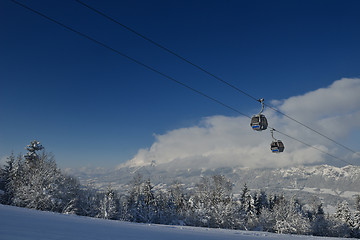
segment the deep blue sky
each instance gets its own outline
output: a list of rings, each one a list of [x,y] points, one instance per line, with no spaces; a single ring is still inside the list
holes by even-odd
[[[237,116],[233,112],[166,79],[9,1],[0,1],[0,158],[8,156],[11,151],[24,152],[23,147],[33,139],[39,139],[47,150],[54,153],[60,167],[101,166],[114,166],[133,157],[139,149],[151,146],[154,134],[161,134],[176,128],[191,126],[197,123],[204,117],[215,115]],[[142,1],[107,1],[83,0],[87,3],[192,61],[256,97],[268,99],[284,99],[326,86],[343,77],[360,77],[360,1]],[[249,115],[258,110],[258,104],[251,99],[234,91],[149,43],[86,8],[75,1],[23,1],[27,5],[104,43],[226,103]]]

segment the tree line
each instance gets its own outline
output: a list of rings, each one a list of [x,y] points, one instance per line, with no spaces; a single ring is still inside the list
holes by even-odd
[[[245,183],[239,194],[233,194],[233,184],[223,176],[202,177],[194,189],[186,189],[182,183],[176,181],[166,189],[156,189],[149,179],[145,179],[139,174],[135,175],[129,184],[126,194],[120,194],[109,186],[106,191],[100,191],[88,186],[82,186],[76,178],[63,174],[54,161],[54,156],[46,152],[41,144],[37,141],[32,141],[27,147],[27,152],[25,156],[11,154],[6,163],[0,170],[0,202],[4,204],[47,211],[116,220],[146,223],[193,226],[215,228],[265,231],[278,233],[301,234],[308,234],[320,236],[345,237],[360,238],[360,194],[355,197],[355,211],[351,211],[348,203],[344,201],[338,204],[335,214],[325,214],[320,200],[314,197],[310,203],[303,204],[294,196],[289,198],[282,195],[269,195],[264,191],[251,191]]]

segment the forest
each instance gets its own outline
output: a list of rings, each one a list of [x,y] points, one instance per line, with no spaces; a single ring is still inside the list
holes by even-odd
[[[315,197],[310,202],[302,203],[295,195],[289,198],[282,195],[269,194],[262,190],[252,191],[245,183],[240,193],[233,193],[233,184],[223,176],[201,177],[194,189],[188,189],[180,182],[175,182],[166,188],[155,188],[150,179],[144,179],[140,174],[136,174],[130,182],[128,189],[121,194],[108,186],[107,191],[100,191],[90,186],[81,185],[78,179],[63,173],[57,166],[53,155],[46,152],[43,146],[38,141],[34,140],[26,148],[26,155],[12,154],[0,170],[0,203],[2,204],[53,212],[108,219],[134,222],[173,225],[181,225],[214,228],[236,229],[252,231],[256,231],[336,237],[360,238],[360,195],[355,196],[355,206],[349,206],[348,202],[344,201],[338,203],[334,214],[329,214],[324,212],[321,200]]]

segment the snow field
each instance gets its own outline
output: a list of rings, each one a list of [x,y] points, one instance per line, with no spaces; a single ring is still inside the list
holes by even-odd
[[[215,229],[202,228],[178,226],[170,226],[150,224],[144,224],[116,221],[107,220],[71,215],[67,215],[48,212],[43,212],[29,209],[13,207],[13,206],[0,205],[0,240],[85,240],[138,240],[142,239],[151,240],[184,240],[231,240],[235,239],[248,240],[274,239],[284,240],[288,239],[311,240],[339,240],[345,238],[330,238],[296,235],[284,235],[262,232]]]

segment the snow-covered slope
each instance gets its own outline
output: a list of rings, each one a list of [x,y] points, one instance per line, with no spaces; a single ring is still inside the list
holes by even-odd
[[[273,239],[284,240],[289,239],[310,240],[314,239],[333,240],[342,238],[323,238],[310,236],[288,235],[282,235],[263,232],[253,232],[230,230],[212,229],[188,227],[176,226],[169,226],[131,223],[90,218],[71,215],[65,215],[20,208],[9,206],[0,205],[0,240],[53,240],[57,239],[76,240],[129,240],[133,239],[160,240],[166,239],[177,240],[200,240],[204,239],[209,240],[228,240],[233,239],[250,240]]]

